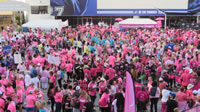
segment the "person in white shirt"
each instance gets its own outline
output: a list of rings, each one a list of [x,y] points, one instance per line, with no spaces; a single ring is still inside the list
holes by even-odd
[[[167,111],[167,107],[166,103],[168,100],[169,95],[170,97],[170,93],[171,91],[166,88],[164,88],[163,90],[162,88],[162,92],[161,105],[161,112],[163,112]]]
[[[29,76],[30,71],[28,71],[25,76],[25,87],[28,88],[30,84],[31,79],[30,74]]]
[[[48,46],[44,46],[46,47],[44,48],[47,53],[50,51],[50,47],[47,45]]]
[[[132,58],[130,54],[129,52],[127,57],[126,55],[126,60],[130,65]]]
[[[39,77],[33,77],[35,78],[31,78],[30,81],[32,83],[34,83],[34,87],[37,88],[41,87],[40,86],[40,82],[38,78]]]

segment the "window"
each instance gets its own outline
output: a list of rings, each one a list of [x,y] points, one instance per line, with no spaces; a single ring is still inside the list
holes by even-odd
[[[48,12],[48,6],[31,6],[31,14],[47,14]]]

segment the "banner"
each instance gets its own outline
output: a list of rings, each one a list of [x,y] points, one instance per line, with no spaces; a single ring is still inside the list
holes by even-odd
[[[135,112],[136,108],[135,107],[135,96],[134,92],[133,83],[131,76],[129,72],[126,72],[126,82],[125,97],[125,103],[124,110],[125,108],[124,112]]]
[[[18,54],[14,54],[14,60],[15,64],[19,64],[22,63],[22,58],[20,53]]]
[[[3,53],[6,54],[10,53],[11,51],[11,46],[4,46],[3,49]]]
[[[189,0],[188,6],[188,10],[192,12],[199,12],[200,10],[200,0]]]
[[[126,16],[139,15],[148,15],[163,16],[164,14],[158,10],[158,8],[163,10],[164,11],[176,11],[180,12],[183,11],[183,12],[188,10],[188,0],[122,0],[74,0],[50,0],[51,11],[51,15],[56,16],[95,16],[118,15],[116,16],[122,15]],[[179,4],[178,6],[175,4]]]
[[[60,62],[59,57],[56,57],[52,55],[48,55],[48,62],[52,64],[54,64],[58,66]]]

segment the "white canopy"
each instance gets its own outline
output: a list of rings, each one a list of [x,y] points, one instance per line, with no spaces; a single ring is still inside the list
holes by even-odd
[[[122,21],[119,22],[119,26],[125,28],[140,28],[138,27],[145,28],[152,28],[156,27],[157,24],[158,23],[148,18],[129,18],[127,19],[126,19]]]
[[[4,1],[0,1],[0,11],[28,11],[29,5],[23,2],[12,0],[2,0]]]
[[[119,22],[119,24],[158,24],[156,22],[148,18],[130,18],[126,19],[122,21]]]
[[[21,26],[24,27],[33,28],[31,29],[39,28],[45,30],[49,30],[58,28],[56,29],[61,30],[62,27],[64,27],[68,26],[68,23],[65,23],[69,21],[62,22],[61,20],[33,20],[35,21],[31,21],[26,23]]]

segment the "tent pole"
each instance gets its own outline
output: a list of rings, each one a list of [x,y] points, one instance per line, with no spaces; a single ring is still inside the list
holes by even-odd
[[[165,16],[165,24],[164,28],[166,29],[167,23],[167,14],[165,13],[164,12]]]

